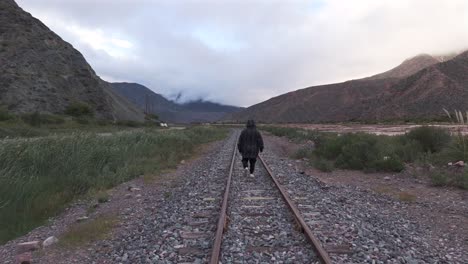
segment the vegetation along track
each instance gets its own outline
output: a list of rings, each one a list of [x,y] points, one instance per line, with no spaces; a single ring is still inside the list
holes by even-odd
[[[220,263],[256,263],[260,262],[301,263],[332,263],[328,254],[322,247],[320,242],[314,235],[292,200],[276,179],[266,163],[261,157],[259,161],[264,167],[257,165],[256,177],[252,178],[242,169],[240,157],[236,155],[237,149],[234,143],[229,171],[221,204],[221,209],[212,248],[210,263],[215,264]]]

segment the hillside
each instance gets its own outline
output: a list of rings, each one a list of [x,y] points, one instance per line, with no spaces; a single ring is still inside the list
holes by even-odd
[[[1,0],[0,5],[0,32],[2,32],[0,40],[0,103],[15,113],[22,113],[35,112],[61,114],[72,102],[83,102],[89,105],[95,112],[97,118],[116,120],[143,120],[143,113],[124,98],[114,92],[107,83],[100,79],[82,55],[68,43],[63,40],[40,21],[21,9],[13,0]]]
[[[194,101],[183,104],[176,103],[167,99],[161,95],[154,92],[145,86],[135,83],[112,83],[111,85],[115,90],[115,91],[135,104],[141,109],[158,115],[163,120],[167,122],[178,123],[209,122],[217,121],[224,117],[227,114],[240,111],[242,108],[233,106],[229,106],[202,100]]]
[[[388,71],[370,77],[367,79],[375,79],[396,78],[401,78],[409,76],[425,68],[441,62],[438,58],[427,54],[422,54],[406,60],[398,66]]]
[[[342,83],[311,87],[281,95],[250,107],[241,112],[230,115],[224,121],[244,121],[250,117],[262,122],[297,122],[301,123],[320,122],[365,121],[376,121],[381,120],[435,118],[443,116],[442,108],[462,110],[466,110],[468,95],[468,51],[444,62],[433,63],[435,59],[424,56],[416,60],[410,60],[394,69],[382,74],[359,80],[355,80]],[[406,69],[409,74],[419,68],[423,68],[415,73],[407,75],[402,69]]]

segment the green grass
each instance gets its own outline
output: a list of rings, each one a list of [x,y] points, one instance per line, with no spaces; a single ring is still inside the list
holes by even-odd
[[[11,113],[4,107],[0,106],[0,139],[7,138],[25,138],[42,137],[54,134],[66,134],[75,133],[79,131],[84,132],[104,133],[113,132],[118,132],[124,130],[131,130],[137,128],[160,128],[154,119],[149,118],[144,122],[138,122],[127,120],[122,120],[117,122],[113,122],[108,120],[96,119],[85,105],[79,104],[72,104],[70,112],[66,112],[70,115],[45,114],[37,112],[22,114],[15,114]]]
[[[59,237],[59,246],[72,247],[81,246],[87,243],[104,239],[108,237],[111,233],[112,229],[118,224],[118,220],[117,216],[113,215],[106,215],[81,223],[75,224],[68,229],[63,235]]]
[[[121,133],[110,136],[101,136],[90,133],[82,133],[60,136],[39,138],[32,140],[16,140],[2,142],[0,150],[0,243],[18,236],[45,222],[49,217],[57,214],[71,201],[92,191],[94,192],[107,189],[141,175],[175,167],[181,160],[189,157],[196,149],[198,145],[225,137],[227,130],[212,128],[195,127],[185,130],[163,131],[148,129],[125,133]]]

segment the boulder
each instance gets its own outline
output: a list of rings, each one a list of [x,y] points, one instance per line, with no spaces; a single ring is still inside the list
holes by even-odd
[[[55,237],[55,236],[52,236],[48,237],[45,241],[44,239],[43,246],[43,247],[47,247],[52,245],[58,242],[59,241],[58,238]]]

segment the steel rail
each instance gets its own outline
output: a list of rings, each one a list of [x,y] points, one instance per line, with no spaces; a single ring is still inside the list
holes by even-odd
[[[237,150],[238,137],[238,133],[236,133],[236,139],[233,151],[231,163],[230,168],[223,199],[220,216],[219,218],[213,246],[210,262],[212,264],[218,264],[221,250],[222,239],[224,231],[226,226],[227,214],[226,215],[227,209],[229,196],[229,192],[231,183],[232,176]]]
[[[298,209],[292,201],[287,193],[279,183],[275,177],[274,177],[272,172],[264,160],[260,155],[259,157],[263,165],[275,184],[289,208],[293,213],[295,218],[300,225],[306,237],[313,245],[313,247],[317,254],[321,262],[325,264],[333,264],[327,252],[325,251],[320,242],[314,235],[309,227],[300,213]]]

